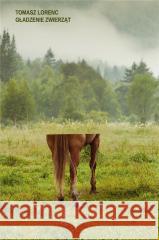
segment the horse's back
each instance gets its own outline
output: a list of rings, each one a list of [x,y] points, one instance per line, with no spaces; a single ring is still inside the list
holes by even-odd
[[[63,136],[67,137],[68,141],[69,148],[81,148],[86,145],[89,144],[91,144],[95,138],[99,136],[99,134],[49,134],[46,136],[48,145],[51,150],[53,150],[54,149],[55,139],[57,135],[59,136]]]

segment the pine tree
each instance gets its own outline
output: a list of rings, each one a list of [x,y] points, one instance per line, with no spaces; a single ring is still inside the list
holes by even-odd
[[[17,57],[16,47],[15,38],[13,34],[12,40],[10,44],[9,55],[9,59],[10,67],[9,65],[10,74],[9,72],[10,78],[13,77],[14,73],[17,69],[17,59],[18,55]]]
[[[3,35],[1,38],[0,47],[0,77],[2,81],[6,81],[4,80],[8,79],[8,73],[7,69],[8,61],[8,56],[10,45],[10,37],[8,33],[4,30]]]
[[[49,48],[46,53],[44,57],[44,64],[46,64],[52,67],[54,67],[56,62],[56,60],[54,54],[55,53],[53,53],[51,48]]]
[[[124,81],[129,83],[133,81],[133,77],[134,79],[135,75],[140,74],[148,74],[152,75],[152,74],[147,66],[145,62],[141,61],[140,62],[138,65],[134,62],[131,67],[132,68],[126,68],[125,73],[125,77]]]
[[[14,74],[18,68],[18,59],[19,57],[16,51],[16,46],[15,39],[14,35],[11,41],[10,36],[8,32],[4,30],[1,38],[0,45],[0,80],[1,78],[2,82],[6,82],[14,76]]]

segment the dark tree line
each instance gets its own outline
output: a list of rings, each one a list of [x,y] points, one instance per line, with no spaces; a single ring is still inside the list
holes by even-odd
[[[101,74],[99,69],[92,68],[85,60],[79,61],[78,63],[72,62],[64,62],[55,58],[53,51],[49,48],[44,57],[40,59],[30,60],[24,61],[18,53],[16,47],[15,38],[9,36],[11,35],[5,30],[0,40],[0,57],[1,61],[0,66],[1,90],[1,120],[5,123],[16,123],[20,121],[28,121],[32,120],[57,118],[64,119],[81,120],[92,119],[96,121],[102,121],[108,119],[112,121],[121,121],[125,120],[132,121],[139,121],[144,123],[148,120],[153,120],[158,121],[159,109],[159,97],[158,82],[150,71],[146,64],[142,60],[139,64],[133,63],[131,67],[126,69],[123,79],[115,82],[107,79]],[[113,72],[120,76],[118,68],[114,67]],[[105,75],[108,68],[104,68]]]
[[[9,33],[6,30],[5,32],[4,30],[3,35],[0,39],[0,58],[1,62],[0,67],[0,77],[2,82],[6,82],[12,78],[17,70],[21,67],[22,60],[21,59],[21,58],[17,52],[16,49],[15,37],[14,36],[10,37]]]

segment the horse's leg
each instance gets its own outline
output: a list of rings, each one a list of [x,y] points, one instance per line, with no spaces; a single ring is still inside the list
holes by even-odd
[[[98,137],[97,135],[91,144],[91,158],[90,162],[91,174],[91,181],[90,179],[91,188],[90,193],[96,193],[96,178],[95,174],[96,166],[96,155],[99,145],[99,136]]]
[[[64,201],[64,197],[63,186],[61,186],[60,189],[58,197],[58,201]]]
[[[80,154],[80,150],[79,148],[75,148],[75,149],[70,150],[71,159],[70,164],[70,190],[73,201],[78,200],[78,195],[76,187],[77,181],[77,167],[79,163]]]
[[[64,201],[64,189],[63,184],[60,184],[59,183],[58,188],[59,193],[57,199],[58,197],[58,201]]]
[[[64,195],[63,184],[57,184],[57,189],[58,193],[57,200],[60,201],[64,201]],[[54,155],[52,153],[52,159],[54,159]]]

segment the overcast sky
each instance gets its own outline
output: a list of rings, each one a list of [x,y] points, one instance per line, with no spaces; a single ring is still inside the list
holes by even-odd
[[[90,60],[99,59],[107,62],[112,65],[123,65],[130,66],[133,61],[139,62],[141,59],[145,61],[156,75],[159,75],[159,35],[155,34],[155,44],[152,43],[150,46],[143,44],[145,43],[144,38],[139,40],[137,35],[130,34],[129,31],[121,31],[108,16],[103,14],[103,9],[108,6],[102,3],[107,1],[94,1],[90,4],[85,5],[86,1],[80,1],[80,7],[71,5],[69,1],[58,4],[53,1],[45,2],[45,5],[41,6],[38,1],[33,5],[33,1],[1,1],[0,17],[2,21],[1,33],[5,27],[12,34],[14,34],[16,38],[17,48],[18,52],[25,58],[31,58],[42,57],[50,46],[58,59],[61,58],[69,61],[84,58]],[[39,8],[48,9],[59,9],[59,16],[71,16],[71,23],[16,23],[15,20],[16,15],[15,12],[16,9],[41,9]],[[157,18],[155,24],[155,26],[159,25],[159,18]],[[156,1],[151,1],[152,5]],[[127,15],[127,10],[125,7],[125,12]],[[123,18],[122,15],[117,17]],[[138,27],[136,22],[133,23]],[[159,11],[159,3],[157,6]],[[147,26],[145,22],[145,30]]]

